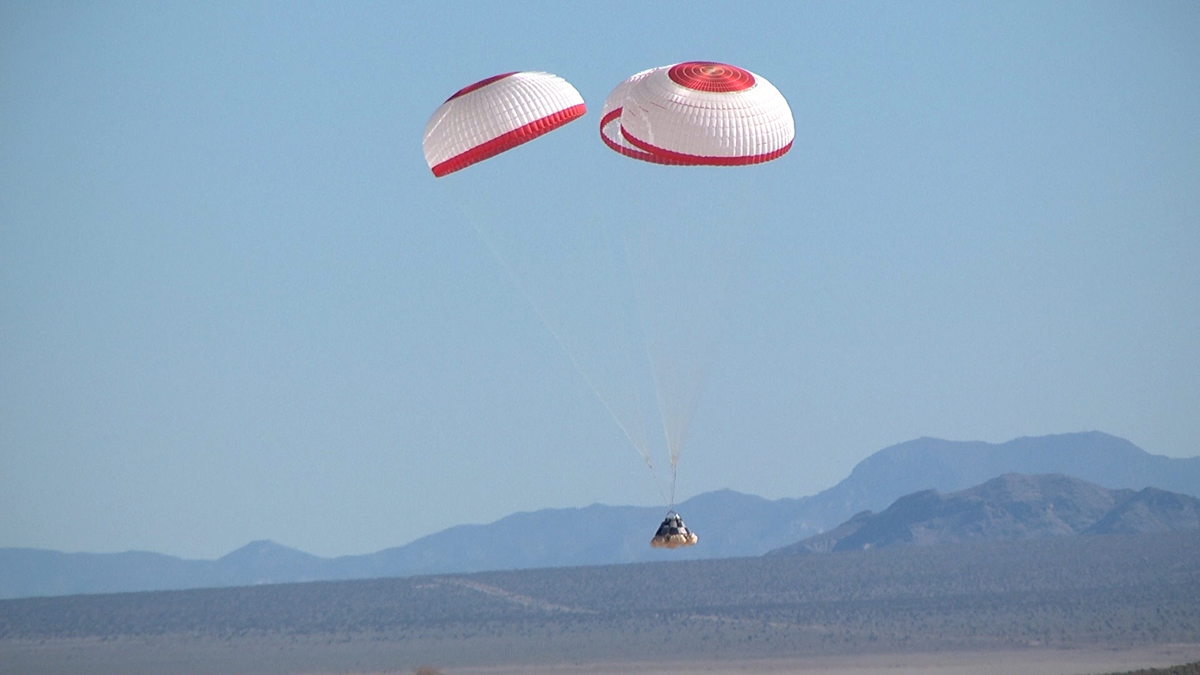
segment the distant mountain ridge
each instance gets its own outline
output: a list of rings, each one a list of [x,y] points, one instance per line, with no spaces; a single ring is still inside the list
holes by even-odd
[[[829,528],[864,510],[880,511],[901,496],[928,489],[950,492],[965,489],[1006,473],[1070,475],[1108,488],[1132,488],[1154,487],[1200,498],[1200,457],[1172,458],[1148,453],[1127,440],[1100,432],[1093,431],[1032,437],[1022,437],[1000,444],[977,441],[950,441],[932,438],[920,438],[884,448],[860,462],[845,480],[813,497],[815,504],[811,516]]]
[[[254,542],[217,560],[188,560],[144,551],[113,554],[66,553],[29,549],[0,549],[0,598],[172,589],[480,571],[760,555],[832,529],[864,510],[880,511],[902,496],[923,490],[959,491],[1006,473],[1062,473],[1111,489],[1153,488],[1200,498],[1200,457],[1182,459],[1151,455],[1128,441],[1098,432],[1019,438],[1002,444],[919,439],[882,449],[859,463],[845,480],[814,496],[773,500],[726,490],[700,494],[676,507],[701,538],[698,546],[673,552],[651,549],[647,543],[664,512],[664,508],[593,505],[584,508],[552,509],[513,514],[489,524],[455,526],[397,547],[365,555],[322,558],[268,541]],[[1112,513],[1114,529],[1138,514],[1134,509],[1123,515]],[[560,538],[564,525],[586,536]]]
[[[833,530],[768,553],[782,555],[929,545],[984,540],[1011,540],[1069,536],[1178,531],[1200,531],[1200,499],[1153,488],[1112,490],[1075,478],[1059,474],[1028,475],[1006,474],[974,487],[951,493],[925,490],[902,497],[881,513],[863,511]]]

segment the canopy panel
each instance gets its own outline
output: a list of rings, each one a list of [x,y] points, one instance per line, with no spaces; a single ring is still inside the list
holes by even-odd
[[[638,82],[656,69],[649,69],[636,74],[619,84],[610,94],[606,100],[601,114],[600,127],[601,138],[608,147],[621,154],[644,161],[662,163],[657,161],[655,156],[638,148],[625,140],[621,132],[621,116],[625,100],[631,88]]]

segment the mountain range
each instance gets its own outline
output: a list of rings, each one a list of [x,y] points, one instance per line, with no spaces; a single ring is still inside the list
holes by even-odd
[[[1151,487],[1138,491],[1130,489],[1109,489],[1063,474],[1006,474],[974,487],[946,494],[930,489],[902,497],[881,513],[863,511],[836,528],[767,554],[777,555],[875,549],[902,546],[923,546],[985,540],[995,541],[1083,535],[1123,534],[1180,531],[1200,531],[1200,499]]]
[[[1069,475],[1112,490],[1151,488],[1200,497],[1200,457],[1181,459],[1149,454],[1127,440],[1096,432],[1020,438],[1000,444],[922,438],[882,449],[859,463],[845,480],[814,496],[774,500],[723,490],[699,495],[677,506],[690,528],[699,533],[700,545],[676,551],[652,550],[647,543],[663,514],[662,508],[600,505],[517,513],[485,525],[459,525],[400,546],[365,555],[323,558],[267,541],[254,542],[217,560],[187,560],[146,551],[108,554],[66,553],[33,549],[0,549],[0,598],[241,585],[638,562],[658,560],[757,556],[832,530],[862,511],[881,511],[903,496],[928,490],[954,493],[1008,473]],[[564,529],[586,536],[561,537]]]

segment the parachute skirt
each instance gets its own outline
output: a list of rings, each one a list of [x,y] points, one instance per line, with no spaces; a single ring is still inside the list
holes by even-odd
[[[695,545],[698,541],[698,536],[687,528],[682,519],[676,512],[670,510],[651,541],[652,548],[662,548],[673,549],[681,547]]]

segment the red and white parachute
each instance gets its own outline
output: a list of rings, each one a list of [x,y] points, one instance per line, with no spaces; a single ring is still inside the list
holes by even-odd
[[[600,126],[601,137],[611,149],[628,157],[659,164],[734,166],[766,162],[780,157],[792,147],[795,131],[791,110],[781,93],[764,78],[739,67],[712,62],[686,62],[639,72],[618,85],[606,100]]]
[[[528,273],[523,277],[496,243],[520,237],[488,236],[485,226],[475,225],[493,253],[510,272],[550,331],[643,458],[658,484],[645,422],[644,389],[651,386],[662,424],[670,465],[670,493],[663,492],[664,503],[674,506],[677,465],[702,386],[705,349],[702,336],[680,338],[678,327],[689,322],[698,325],[721,312],[705,310],[707,282],[722,277],[703,265],[662,263],[654,254],[665,252],[699,261],[721,246],[705,249],[706,234],[689,229],[672,234],[671,228],[638,228],[651,222],[637,217],[625,219],[624,251],[650,371],[650,378],[628,378],[599,378],[587,357],[595,347],[588,319],[605,314],[594,307],[583,313],[585,325],[577,327],[563,319],[579,313],[571,311],[554,312],[553,301],[569,283]],[[742,68],[713,62],[686,62],[642,71],[620,83],[607,99],[601,114],[600,135],[606,145],[624,156],[653,164],[735,166],[769,162],[789,152],[795,136],[794,121],[787,101],[769,81]],[[425,130],[423,145],[426,161],[436,177],[441,177],[506,151],[575,120],[587,111],[580,93],[559,77],[543,72],[515,72],[490,77],[458,91],[435,111]],[[672,510],[662,524],[653,545],[672,547],[695,544],[696,537]],[[500,218],[524,234],[533,230],[530,223],[514,218]],[[623,349],[619,364],[634,365],[633,348]],[[703,269],[700,278],[686,278],[686,269]],[[685,275],[677,280],[659,274],[666,269]],[[568,240],[583,241],[579,233],[567,232]],[[718,235],[726,228],[711,228]]]
[[[511,72],[490,77],[463,88],[454,94],[434,112],[425,129],[423,147],[427,163],[435,176],[440,177],[492,157],[556,129],[585,114],[586,108],[583,99],[574,87],[557,76],[542,72]]]

